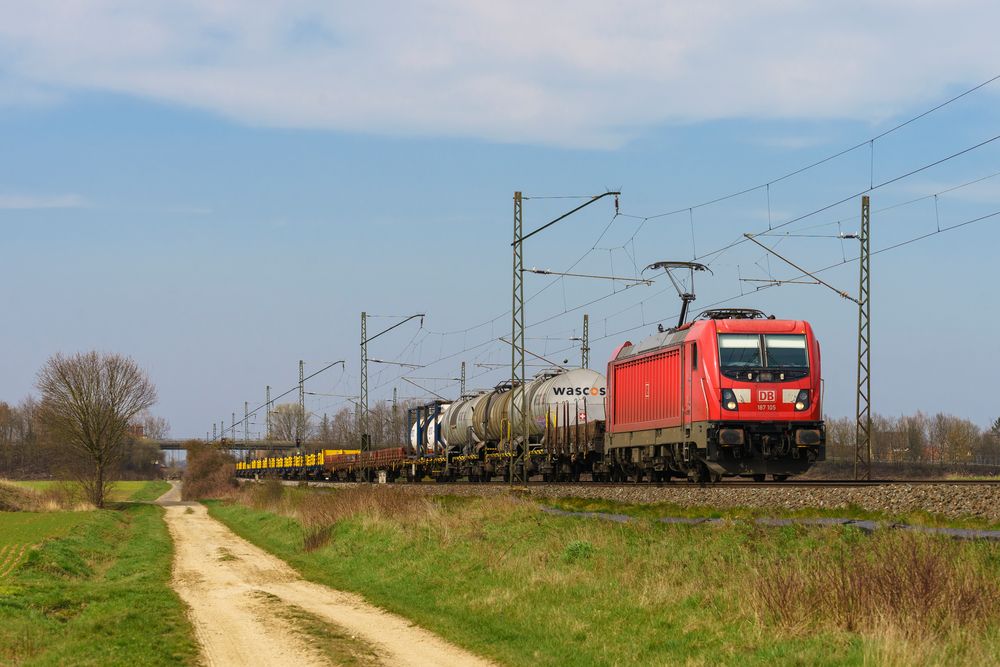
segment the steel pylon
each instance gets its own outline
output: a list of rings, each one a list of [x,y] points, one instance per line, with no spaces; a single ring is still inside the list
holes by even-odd
[[[857,369],[855,463],[855,479],[871,480],[872,437],[871,428],[871,370],[870,269],[870,196],[863,196],[860,235],[858,318],[858,360]]]
[[[523,255],[522,194],[519,190],[514,196],[513,261],[511,363],[511,396],[508,427],[508,442],[510,458],[509,478],[511,485],[527,483],[526,469],[528,465],[527,440],[527,395],[523,390],[525,383],[525,363],[524,340],[525,315]]]

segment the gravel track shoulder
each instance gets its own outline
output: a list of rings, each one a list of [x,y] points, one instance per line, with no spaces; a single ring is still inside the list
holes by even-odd
[[[683,483],[668,484],[661,487],[625,484],[615,487],[568,485],[530,484],[527,494],[535,498],[589,498],[615,501],[630,504],[672,503],[688,507],[713,507],[721,509],[745,507],[768,510],[779,509],[794,510],[814,508],[848,510],[854,507],[893,515],[921,511],[956,519],[974,518],[1000,523],[1000,485],[975,486],[943,482],[931,484],[912,484],[902,483],[860,487],[792,487],[742,488],[738,486],[700,486]],[[496,484],[484,485],[413,484],[405,486],[417,492],[435,495],[488,496],[510,494],[509,486]]]
[[[405,665],[476,666],[490,663],[453,645],[400,617],[371,606],[360,597],[306,581],[286,563],[244,540],[208,515],[205,507],[198,503],[180,501],[179,485],[156,501],[165,507],[167,524],[175,545],[173,584],[179,595],[187,603],[205,663],[222,667],[242,665],[330,665],[327,658],[303,637],[277,621],[260,602],[261,594],[272,596],[343,629],[361,643],[370,645],[384,665]]]

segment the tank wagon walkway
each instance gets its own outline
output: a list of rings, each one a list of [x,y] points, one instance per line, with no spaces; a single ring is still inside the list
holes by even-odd
[[[175,546],[173,586],[190,609],[190,615],[206,664],[218,666],[273,665],[320,665],[331,664],[306,635],[292,631],[293,621],[283,621],[280,608],[296,607],[334,626],[374,651],[374,663],[386,665],[410,665],[471,666],[492,664],[453,645],[399,617],[372,606],[359,597],[308,582],[284,562],[247,542],[207,515],[207,508],[196,502],[181,502],[179,485],[156,501],[165,507],[167,524]]]

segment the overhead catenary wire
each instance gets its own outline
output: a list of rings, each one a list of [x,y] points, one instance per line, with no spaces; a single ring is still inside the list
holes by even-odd
[[[663,213],[647,216],[616,212],[599,236],[593,247],[576,260],[566,271],[570,271],[595,249],[617,217],[623,217],[639,220],[640,224],[623,247],[634,240],[647,221],[688,211],[692,224],[692,241],[694,245],[693,210],[729,199],[764,188],[768,196],[768,208],[770,216],[770,185],[775,184],[870,144],[1000,79],[999,74],[961,93],[876,135],[824,158],[784,174],[767,182],[718,197]],[[999,135],[880,183],[874,183],[874,171],[872,167],[869,188],[774,226],[769,221],[767,233],[782,228],[835,207],[862,195],[899,181],[948,161],[1000,139]],[[430,332],[440,335],[452,335],[456,333],[465,333],[493,324],[510,314],[508,310],[477,325],[452,332]],[[732,248],[745,242],[745,238],[741,237],[735,241],[722,247],[700,255],[695,254],[694,259],[703,259],[721,254]],[[531,295],[526,301],[531,301],[557,283],[556,278]],[[577,309],[564,309],[563,315]]]
[[[563,312],[559,312],[543,318],[537,321],[529,323],[528,327],[535,327],[586,307],[594,305],[619,294],[636,285],[626,285],[624,289],[601,296],[570,308],[564,308]],[[915,174],[984,145],[1000,138],[999,134],[998,136],[953,154],[917,168],[880,184],[876,184],[875,189]],[[834,204],[825,206],[812,213],[806,214],[772,227],[772,230],[782,228],[810,216],[856,197],[864,193],[859,193]],[[480,348],[490,344],[493,340],[486,340],[479,344],[445,356],[438,360],[426,363],[427,367],[439,362],[438,361],[456,357],[472,349]],[[612,317],[636,308],[641,308],[641,304],[657,296],[670,291],[668,288],[654,293],[649,297],[607,317]],[[972,181],[948,188],[940,192],[952,191],[988,179],[999,173],[978,178]],[[564,348],[549,354],[557,354],[573,348]],[[926,199],[931,195],[925,195],[912,201],[918,201],[922,199]],[[381,388],[395,380],[391,380],[387,383],[380,384],[377,388]],[[732,297],[719,303],[733,301]],[[602,340],[606,337],[600,337],[592,340]],[[731,244],[727,247],[732,247],[738,244]],[[755,288],[758,290],[766,288],[764,287]]]
[[[959,229],[973,224],[1000,217],[1000,210],[974,218],[904,240],[872,251],[872,255],[882,254],[934,236]],[[702,310],[706,310],[722,305],[763,290],[803,278],[806,274],[800,274],[784,281],[777,281],[778,284],[769,284],[758,287],[753,291],[746,294],[737,294],[718,300],[706,305]],[[669,316],[658,320],[648,322],[644,321],[637,325],[608,333],[601,336],[592,338],[591,343],[619,336],[670,318]],[[860,258],[856,256],[823,267],[815,270],[810,273],[822,273],[847,264],[857,262]],[[572,350],[574,346],[569,346],[549,353],[558,354]]]
[[[923,165],[910,171],[874,185],[866,189],[822,206],[812,211],[797,216],[763,231],[753,234],[754,236],[771,234],[772,230],[780,229],[838,206],[879,189],[900,181],[990,144],[1000,139],[1000,135],[996,135],[990,138],[934,161]],[[732,248],[748,241],[742,235],[739,239],[719,248],[696,257],[696,259],[702,259],[723,253]]]
[[[268,403],[264,403],[248,413],[247,417],[237,422],[234,421],[230,430],[235,433],[235,427],[242,425],[250,416],[255,416],[260,409],[268,407]],[[340,360],[327,365],[315,372],[303,378],[302,383],[310,379],[339,364],[344,364],[345,360]],[[299,384],[296,384],[295,386],[271,399],[272,404],[281,398],[299,390]],[[221,433],[218,439],[221,439]]]
[[[648,220],[666,217],[718,203],[762,189],[783,181],[866,146],[919,120],[1000,79],[1000,74],[998,74],[936,105],[880,133],[830,155],[765,182],[698,203],[681,207],[674,210],[647,216],[634,216],[644,220]]]
[[[665,217],[700,208],[759,190],[764,188],[769,196],[770,186],[807,171],[877,141],[993,83],[1000,78],[999,73],[949,98],[938,104],[895,125],[890,128],[825,157],[790,171],[763,183],[742,189],[701,202],[680,207],[671,211],[645,216],[617,211],[611,222],[618,217],[625,217],[641,221],[640,228],[647,220]],[[494,317],[467,328],[448,332],[431,332],[443,335],[468,332],[496,322],[509,314],[509,310]],[[544,196],[524,196],[523,199],[557,199],[561,198],[592,199],[593,195],[546,195]],[[610,223],[602,232],[599,241],[610,226]],[[553,281],[538,293],[552,286]],[[718,251],[700,256],[703,258]],[[770,210],[770,200],[767,206]]]
[[[934,198],[935,200],[942,195],[960,190],[996,177],[1000,175],[1000,170],[991,173],[938,191],[872,210],[873,214],[882,213],[923,201]],[[856,217],[847,218],[841,218],[837,220],[799,228],[801,232],[854,221]],[[776,235],[769,231],[756,236],[809,236],[802,234],[792,234],[788,232]]]

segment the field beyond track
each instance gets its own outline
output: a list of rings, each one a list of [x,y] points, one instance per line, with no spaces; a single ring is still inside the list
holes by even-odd
[[[119,481],[113,483],[108,499],[109,502],[151,502],[166,492],[170,489],[169,483],[162,481]],[[63,490],[68,494],[82,496],[78,483],[49,480],[32,480],[30,481],[12,481],[8,483],[37,491],[52,491]]]
[[[544,501],[529,498],[428,496],[399,488],[311,490],[265,485],[240,491],[234,500],[209,502],[210,513],[245,538],[287,561],[308,579],[353,592],[475,652],[506,664],[580,665],[708,663],[715,664],[996,664],[1000,659],[1000,546],[885,531],[870,536],[854,528],[764,527],[740,520],[740,511],[719,512],[735,521],[713,526],[666,525],[642,518],[623,524],[543,513]]]

